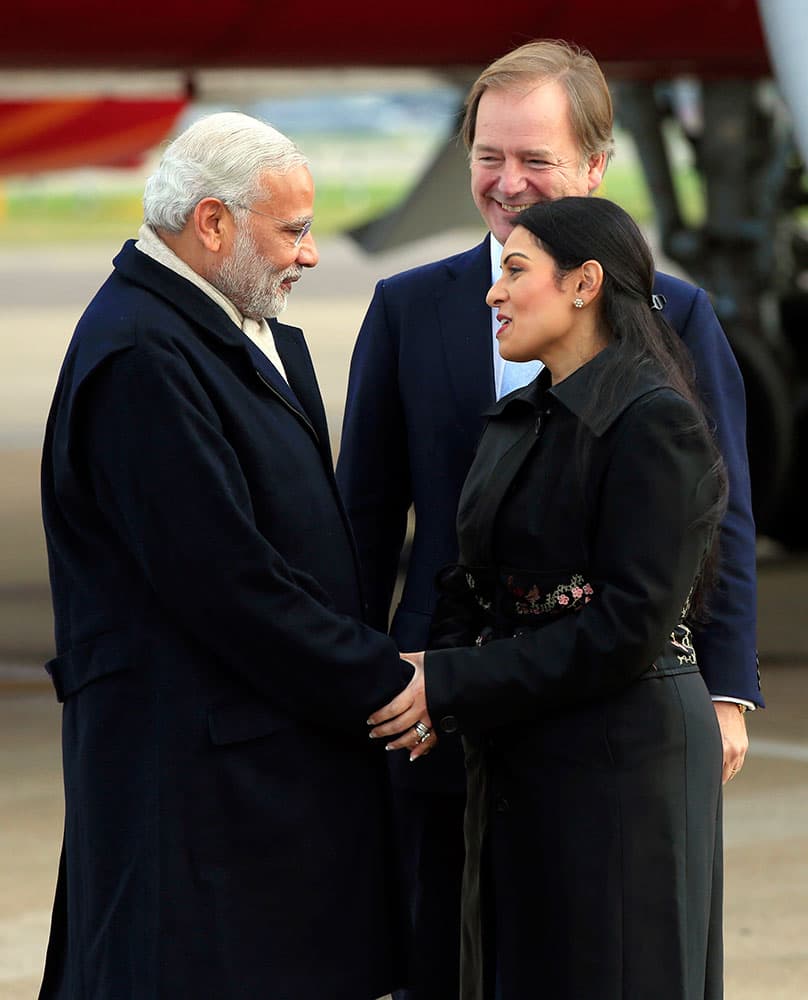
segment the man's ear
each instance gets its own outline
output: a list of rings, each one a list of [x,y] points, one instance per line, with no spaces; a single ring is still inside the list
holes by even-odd
[[[593,154],[589,159],[587,173],[588,194],[592,192],[598,188],[602,182],[603,178],[608,162],[607,153],[603,152],[598,154]]]
[[[225,231],[229,225],[231,217],[229,212],[221,200],[213,197],[207,197],[198,202],[194,208],[192,215],[195,235],[206,250],[216,253],[221,249],[225,235]]]

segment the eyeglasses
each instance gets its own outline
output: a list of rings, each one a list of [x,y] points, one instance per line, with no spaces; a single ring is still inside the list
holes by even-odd
[[[234,206],[273,220],[282,224],[289,232],[294,234],[293,247],[299,247],[302,241],[309,233],[313,223],[313,219],[309,219],[300,226],[296,223],[267,213],[261,212],[239,202],[228,202],[225,204],[230,204]]]

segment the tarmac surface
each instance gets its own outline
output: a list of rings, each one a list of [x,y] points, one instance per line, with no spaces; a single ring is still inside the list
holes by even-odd
[[[108,271],[117,246],[0,251],[0,500],[0,998],[26,1000],[36,995],[44,957],[63,821],[59,737],[59,709],[41,665],[52,654],[52,625],[44,548],[39,518],[38,464],[44,421],[61,358],[76,319]],[[759,570],[759,647],[767,710],[747,716],[752,744],[744,771],[725,790],[725,931],[727,1000],[806,1000],[808,996],[808,723],[808,559],[784,558],[762,546]],[[338,442],[350,351],[377,277],[471,246],[479,232],[460,232],[375,258],[366,258],[345,239],[321,245],[322,264],[295,286],[285,321],[304,327],[318,368],[334,444]]]

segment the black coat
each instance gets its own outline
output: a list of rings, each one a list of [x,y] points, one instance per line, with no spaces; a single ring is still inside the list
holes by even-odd
[[[712,452],[688,402],[643,374],[618,405],[581,425],[592,379],[609,354],[609,348],[556,386],[547,389],[547,373],[494,406],[463,491],[457,519],[461,566],[446,574],[433,632],[437,644],[462,646],[427,653],[425,672],[430,715],[443,731],[465,735],[469,783],[464,911],[464,1000],[492,995],[492,968],[498,967],[503,1000],[532,995],[539,986],[556,1000],[640,998],[702,1000],[720,997],[720,815],[721,743],[716,719],[682,615],[711,534],[706,514],[717,498]],[[591,447],[584,461],[579,460],[579,433]]]
[[[495,402],[491,312],[484,300],[492,280],[489,236],[476,247],[442,260],[431,262],[380,281],[361,328],[352,360],[337,476],[357,539],[372,624],[386,629],[411,505],[416,516],[404,587],[389,630],[401,650],[421,650],[426,644],[436,597],[435,578],[440,567],[458,559],[455,525],[459,496],[482,429],[481,413]],[[729,505],[722,527],[721,585],[714,599],[712,622],[693,637],[702,674],[711,693],[763,704],[756,669],[755,529],[752,517],[745,435],[746,409],[741,373],[705,291],[670,275],[657,272],[654,290],[666,300],[664,314],[693,356],[701,395],[710,412],[730,479]],[[456,992],[459,895],[463,856],[462,822],[465,778],[460,740],[444,739],[431,754],[411,766],[405,754],[390,754],[402,867],[414,923],[412,952],[417,960],[411,988],[420,1000],[443,1000]]]
[[[43,461],[43,505],[56,621],[57,657],[47,665],[63,708],[63,750],[66,805],[65,844],[42,997],[64,1000],[125,1000],[271,997],[275,1000],[371,1000],[394,984],[394,899],[387,858],[389,833],[383,756],[368,744],[366,718],[399,691],[411,674],[389,639],[360,623],[362,600],[353,542],[334,482],[325,416],[302,332],[277,323],[272,326],[290,386],[208,296],[128,243],[115,261],[115,270],[86,311],[69,346],[48,422]]]

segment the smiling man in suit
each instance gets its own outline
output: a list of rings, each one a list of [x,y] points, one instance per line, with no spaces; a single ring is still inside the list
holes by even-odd
[[[533,379],[540,363],[506,363],[497,352],[495,311],[486,306],[485,294],[499,276],[501,250],[522,208],[565,195],[589,195],[599,187],[613,149],[613,109],[605,79],[592,55],[559,41],[536,41],[510,52],[483,71],[467,96],[463,134],[470,158],[472,196],[491,234],[470,251],[380,281],[362,326],[353,356],[337,476],[356,535],[373,625],[385,629],[411,504],[415,513],[415,529],[402,598],[392,620],[391,634],[404,652],[425,648],[436,597],[436,571],[457,559],[455,517],[460,491],[482,427],[481,414],[499,397]],[[658,272],[654,298],[692,353],[702,396],[714,422],[730,480],[729,508],[722,529],[722,579],[712,605],[712,621],[697,637],[699,659],[723,736],[725,781],[741,768],[747,745],[743,711],[761,704],[755,653],[755,556],[745,439],[745,398],[740,372],[705,292],[685,282]],[[460,881],[463,862],[464,772],[458,741],[447,736],[425,760],[412,767],[399,754],[390,754],[402,869],[408,892],[412,939],[409,1000],[440,1000],[457,995]]]
[[[368,714],[402,688],[412,674],[391,639],[364,624],[356,552],[335,483],[323,406],[302,332],[275,321],[295,281],[319,260],[312,233],[314,187],[305,159],[288,139],[266,124],[240,114],[219,114],[193,124],[169,146],[144,192],[145,224],[114,260],[114,271],[82,316],[67,352],[48,421],[41,482],[59,655],[47,665],[63,708],[65,837],[41,998],[68,1000],[187,998],[302,1000],[374,1000],[396,984],[395,884],[384,760],[365,735]]]

